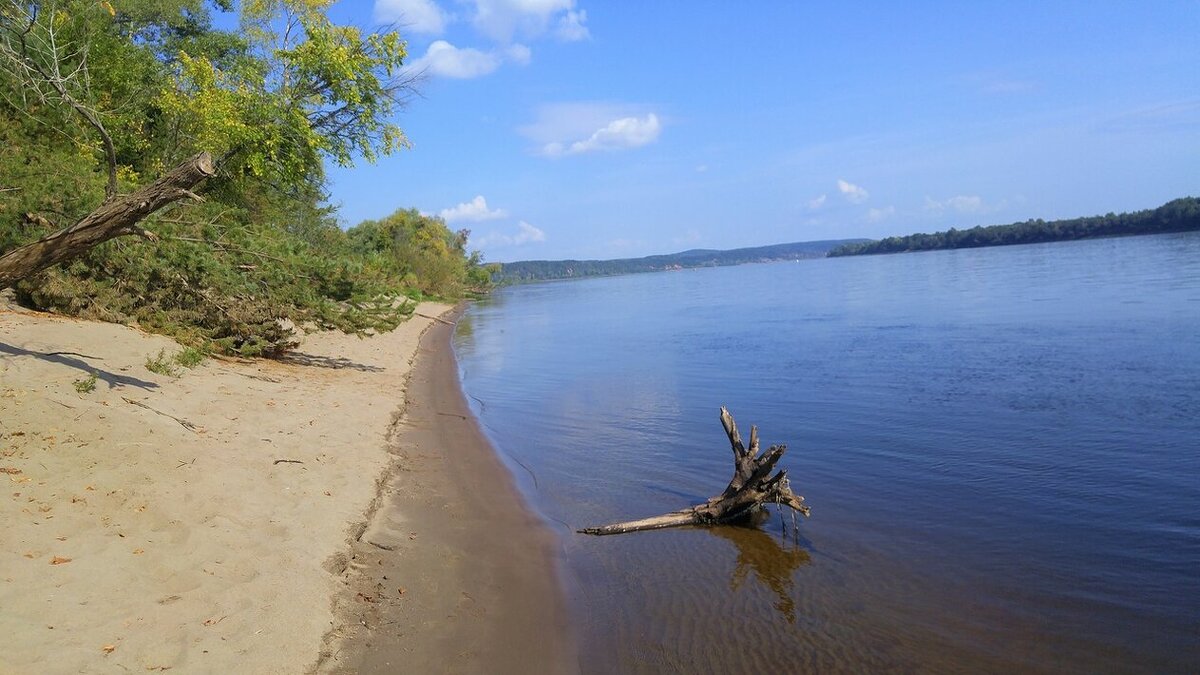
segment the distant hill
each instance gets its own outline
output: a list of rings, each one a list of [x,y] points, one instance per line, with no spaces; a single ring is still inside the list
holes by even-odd
[[[889,237],[881,240],[846,244],[829,251],[829,257],[1022,244],[1120,236],[1141,235],[1200,230],[1200,198],[1185,197],[1171,201],[1160,207],[1136,212],[1051,221],[1033,220],[1005,225],[979,226],[965,230],[951,230],[929,234],[919,233],[901,237]]]
[[[694,249],[678,253],[635,258],[604,260],[564,260],[552,261],[540,260],[503,263],[493,279],[499,283],[521,283],[546,280],[603,276],[704,267],[725,266],[752,263],[808,259],[824,257],[830,251],[840,246],[868,241],[864,239],[842,239],[789,243],[729,250]]]

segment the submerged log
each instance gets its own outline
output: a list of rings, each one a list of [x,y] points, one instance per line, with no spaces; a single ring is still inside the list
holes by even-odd
[[[720,418],[730,442],[734,457],[734,475],[723,492],[701,504],[670,513],[638,520],[580,529],[580,534],[607,535],[688,525],[711,525],[743,519],[771,503],[788,507],[806,516],[811,512],[801,496],[794,494],[790,488],[786,470],[781,470],[772,475],[774,468],[786,450],[786,445],[773,445],[760,455],[757,426],[751,426],[749,447],[744,445],[732,415],[723,406],[720,411]]]

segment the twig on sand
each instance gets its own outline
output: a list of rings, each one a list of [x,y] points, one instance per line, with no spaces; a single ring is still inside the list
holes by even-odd
[[[304,462],[300,460],[288,459],[277,459],[273,461],[273,465],[277,465],[283,463],[289,463],[304,464]]]
[[[414,312],[413,314],[420,317],[429,319],[448,325],[454,325],[453,322],[448,321],[439,317],[423,314],[418,312]]]
[[[198,433],[198,427],[194,424],[186,420],[158,410],[140,401],[125,397],[121,398],[128,403],[141,407],[162,416],[167,417],[175,421],[185,428],[194,433]]]

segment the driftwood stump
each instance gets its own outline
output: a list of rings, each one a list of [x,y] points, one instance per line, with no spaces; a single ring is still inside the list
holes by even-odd
[[[786,469],[771,475],[775,466],[786,450],[786,445],[774,445],[760,455],[757,426],[751,426],[749,448],[743,444],[734,419],[725,407],[720,408],[720,418],[733,450],[735,468],[733,476],[723,493],[701,504],[666,514],[644,519],[581,529],[580,534],[607,535],[688,525],[710,525],[743,519],[770,503],[786,506],[807,517],[811,511],[801,496],[794,494],[790,488]]]

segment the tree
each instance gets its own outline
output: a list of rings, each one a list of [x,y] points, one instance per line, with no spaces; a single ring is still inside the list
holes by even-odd
[[[407,146],[405,136],[389,118],[413,90],[413,80],[401,72],[406,45],[395,31],[364,35],[358,29],[332,25],[325,13],[332,0],[246,0],[241,11],[245,39],[210,29],[206,7],[198,0],[119,1],[65,0],[42,2],[0,0],[0,92],[10,117],[22,117],[46,135],[60,134],[80,155],[90,155],[105,174],[102,204],[70,226],[0,255],[0,289],[77,256],[110,239],[132,234],[153,238],[140,222],[159,209],[197,194],[192,190],[203,180],[219,175],[228,182],[252,177],[283,191],[305,192],[322,182],[324,157],[349,166],[357,156],[369,161]],[[68,214],[30,214],[26,221],[52,224]],[[121,187],[137,188],[122,196]]]

